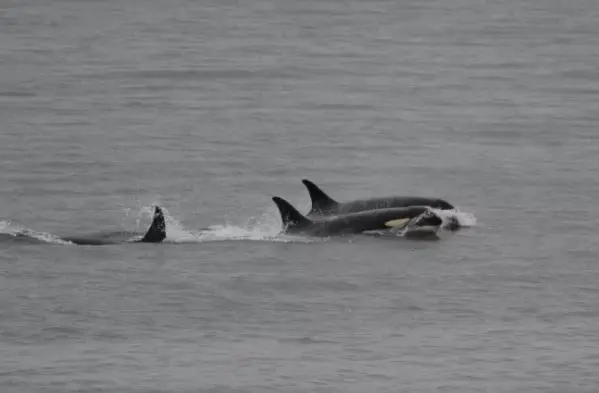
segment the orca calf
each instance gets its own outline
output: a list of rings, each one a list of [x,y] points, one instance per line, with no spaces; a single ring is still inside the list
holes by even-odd
[[[313,220],[303,215],[287,201],[282,198],[276,196],[272,197],[279,210],[283,224],[283,233],[322,237],[336,236],[354,234],[359,234],[370,231],[380,231],[394,229],[414,228],[417,232],[431,234],[440,228],[443,221],[426,206],[413,206],[398,208],[391,208],[372,210],[336,216],[328,216],[317,220]]]
[[[118,241],[119,240],[110,239],[106,236],[86,237],[60,237],[61,240],[78,245],[103,245],[127,243],[161,243],[166,237],[166,226],[164,214],[162,210],[159,206],[155,206],[153,220],[148,230],[142,238],[140,239],[131,238]]]
[[[312,182],[306,178],[301,180],[308,190],[310,197],[312,206],[307,216],[316,218],[327,216],[354,213],[377,209],[400,208],[405,208],[411,206],[427,206],[442,210],[453,210],[455,207],[443,199],[411,196],[391,196],[365,199],[361,199],[345,202],[339,202],[333,199]]]

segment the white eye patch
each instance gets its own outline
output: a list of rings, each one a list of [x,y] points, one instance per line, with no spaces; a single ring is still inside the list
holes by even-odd
[[[385,226],[389,228],[397,228],[403,226],[409,222],[410,220],[411,219],[403,218],[405,219],[400,219],[392,220],[385,222]]]

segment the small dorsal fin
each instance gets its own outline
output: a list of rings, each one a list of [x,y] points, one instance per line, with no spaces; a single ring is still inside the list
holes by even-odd
[[[154,217],[152,223],[150,227],[145,235],[139,242],[148,243],[159,243],[163,241],[166,237],[166,226],[164,214],[161,208],[156,205],[155,208]]]
[[[307,214],[320,213],[325,213],[330,211],[337,207],[339,203],[329,196],[323,191],[319,187],[309,180],[304,178],[302,182],[308,190],[312,204],[310,212]]]
[[[284,229],[303,227],[310,225],[312,221],[303,215],[294,207],[290,203],[284,199],[276,196],[275,195],[272,199],[278,207],[281,217]]]

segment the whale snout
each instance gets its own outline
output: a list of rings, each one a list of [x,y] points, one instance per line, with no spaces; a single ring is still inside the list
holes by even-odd
[[[461,228],[458,218],[454,216],[444,216],[442,217],[433,211],[428,211],[416,219],[411,226],[410,230],[408,231],[408,235],[415,235],[427,233],[438,233],[440,230],[454,232]]]
[[[417,219],[418,220],[414,223],[414,227],[418,228],[419,227],[438,227],[442,225],[443,221],[438,215],[433,212],[427,212]]]
[[[455,231],[459,230],[461,226],[459,221],[457,217],[452,216],[447,218],[447,221],[443,227],[446,230],[451,231]]]

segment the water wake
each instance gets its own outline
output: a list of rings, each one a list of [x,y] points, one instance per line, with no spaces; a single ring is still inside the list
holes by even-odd
[[[270,208],[260,216],[249,218],[243,226],[228,224],[215,224],[199,230],[190,230],[186,228],[167,211],[169,210],[164,209],[167,226],[167,238],[164,242],[181,243],[195,243],[238,240],[257,241],[284,242],[294,242],[309,243],[316,240],[296,236],[292,236],[281,234],[281,224],[278,218]]]
[[[18,224],[14,224],[10,221],[4,220],[0,222],[0,240],[3,238],[7,238],[11,240],[20,240],[25,242],[38,243],[46,243],[63,244],[67,245],[72,243],[63,240],[58,237],[48,233],[35,231]]]
[[[274,209],[267,209],[261,216],[249,218],[244,225],[221,224],[213,225],[197,230],[189,230],[179,221],[170,214],[166,208],[162,207],[165,216],[167,237],[164,242],[180,244],[225,241],[254,241],[312,243],[323,239],[310,238],[281,234],[281,221]],[[14,224],[9,221],[0,221],[0,241],[6,240],[67,245],[73,244],[58,237],[49,233],[35,231],[18,224]],[[457,210],[443,210],[431,209],[443,219],[442,229],[452,223],[458,222],[461,227],[472,227],[476,225],[476,219],[473,214],[468,213]],[[144,216],[153,216],[153,205],[141,206],[136,221],[138,229]],[[404,236],[407,230],[402,230],[394,234],[398,236]]]

